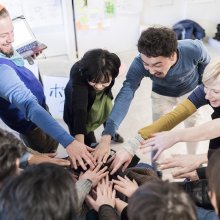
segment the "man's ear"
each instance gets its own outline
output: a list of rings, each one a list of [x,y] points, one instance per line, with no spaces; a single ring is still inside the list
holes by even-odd
[[[176,57],[176,52],[174,52],[170,57],[171,61],[175,61]]]

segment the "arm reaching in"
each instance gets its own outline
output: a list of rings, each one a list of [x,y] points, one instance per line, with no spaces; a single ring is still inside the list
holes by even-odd
[[[95,161],[91,153],[92,149],[74,139],[75,138],[68,134],[64,128],[62,128],[56,120],[39,104],[37,99],[32,93],[20,79],[15,72],[11,67],[5,67],[5,65],[0,66],[0,97],[13,104],[24,114],[26,120],[30,120],[50,136],[52,137],[65,147],[73,163],[74,168],[77,168],[76,162],[78,162],[83,169],[86,169],[85,162],[94,168]],[[5,68],[1,69],[3,67]]]
[[[54,157],[56,156],[56,153],[47,153],[43,154],[37,154],[39,155],[30,154],[29,158],[28,159],[28,164],[30,165],[34,164],[38,164],[47,162],[56,164],[62,166],[70,166],[70,161],[65,159],[58,158]]]
[[[172,111],[163,116],[150,125],[143,128],[138,131],[139,135],[132,139],[131,138],[125,147],[124,145],[124,149],[120,150],[116,153],[116,156],[111,166],[111,174],[114,174],[123,164],[123,170],[125,170],[131,161],[133,156],[135,153],[137,148],[141,143],[144,139],[148,139],[152,134],[156,132],[169,130],[171,129],[184,120],[194,113],[197,110],[195,106],[190,100],[186,99],[181,103]]]
[[[94,152],[93,153],[94,157],[96,161],[106,163],[108,157],[110,153],[110,149],[111,137],[110,135],[103,135],[99,143],[96,147]]]
[[[187,99],[182,102],[183,103],[178,104],[176,108],[172,111],[159,118],[159,119],[155,121],[150,125],[143,128],[138,131],[138,133],[143,137],[141,138],[147,139],[154,133],[163,131],[167,131],[170,130],[183,121],[194,113],[197,109],[195,105],[188,99]]]
[[[112,161],[110,168],[111,172],[111,176],[113,174],[122,166],[122,171],[124,172],[126,168],[127,168],[131,161],[138,147],[144,139],[139,135],[138,135],[133,138],[130,139],[124,147],[116,152],[113,162]]]
[[[153,158],[153,160],[157,160],[160,155],[164,150],[169,148],[171,147],[178,142],[179,142],[178,135],[173,135],[173,133],[178,133],[175,131],[164,131],[166,132],[162,132],[153,134],[151,138],[147,140],[144,141],[140,147],[140,150],[141,148],[143,153],[154,151],[156,152]]]
[[[208,159],[207,158],[207,154],[191,155],[184,155],[178,154],[176,155],[172,155],[172,157],[168,158],[161,162],[159,164],[160,169],[163,170],[172,168],[176,168],[175,171],[172,172],[173,177],[176,178],[189,178],[190,173],[194,173],[195,172],[197,168],[199,168],[201,164],[207,163]]]
[[[215,119],[211,121],[210,121],[198,126],[179,130],[172,130],[168,132],[163,132],[154,134],[153,137],[145,141],[144,142],[140,147],[140,148],[145,150],[143,151],[150,151],[149,148],[150,146],[152,150],[157,150],[157,152],[153,159],[156,160],[159,156],[165,149],[169,148],[178,142],[189,142],[200,141],[204,140],[211,139],[218,137],[220,132],[220,119]]]

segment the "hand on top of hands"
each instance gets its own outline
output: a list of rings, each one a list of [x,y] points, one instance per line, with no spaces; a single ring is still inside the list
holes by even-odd
[[[85,172],[80,174],[79,179],[88,179],[92,181],[92,187],[98,186],[97,185],[104,177],[108,176],[109,171],[105,171],[107,170],[107,166],[104,166],[101,170],[101,167],[103,163],[99,163],[94,169],[91,169],[91,168],[86,171]]]
[[[110,169],[111,173],[109,174],[113,175],[122,165],[122,171],[124,172],[126,168],[127,168],[131,161],[133,157],[133,155],[132,155],[126,150],[122,148],[123,149],[118,150],[115,154],[113,158],[112,158],[113,160],[110,166]]]
[[[77,163],[85,170],[87,169],[86,165],[88,164],[93,170],[96,164],[96,163],[95,159],[91,153],[92,152],[95,150],[89,147],[84,144],[83,144],[76,140],[75,140],[69,144],[66,149],[67,153],[69,156],[72,162],[74,169],[77,169]]]
[[[113,183],[109,181],[109,179],[108,175],[100,181],[97,186],[96,195],[96,199],[95,199],[90,195],[87,196],[86,200],[92,207],[94,209],[98,212],[99,208],[103,205],[109,205],[113,207],[114,209],[115,205],[115,195],[116,193],[114,189],[113,191]]]
[[[156,151],[156,153],[154,157],[153,156],[153,160],[157,160],[160,155],[164,150],[169,148],[175,144],[176,142],[176,141],[173,135],[172,131],[166,131],[164,132],[163,132],[152,134],[152,137],[142,142],[142,143],[139,148],[141,149],[143,153],[149,152],[152,151]]]
[[[114,189],[119,192],[120,192],[126,196],[129,197],[137,190],[138,186],[137,182],[134,180],[131,181],[126,175],[124,178],[118,175],[118,177],[117,175],[118,180],[114,180],[113,178],[112,182],[116,185],[114,185]]]

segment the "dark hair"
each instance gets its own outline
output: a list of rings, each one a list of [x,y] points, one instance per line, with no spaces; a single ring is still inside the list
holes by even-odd
[[[133,194],[129,200],[128,207],[128,215],[130,220],[146,220],[144,219],[153,220],[174,220],[178,219],[183,220],[196,220],[196,215],[195,206],[187,194],[179,189],[177,186],[170,183],[159,180],[155,180],[146,183],[138,188],[137,191]]]
[[[151,27],[146,30],[142,32],[140,37],[138,41],[138,51],[148,57],[159,57],[157,56],[169,57],[175,52],[177,51],[177,38],[175,32],[168,28],[164,27],[155,28],[157,27],[155,27]]]
[[[0,19],[3,18],[10,16],[9,15],[8,11],[7,10],[4,6],[0,4]]]
[[[78,201],[74,182],[69,172],[63,168],[57,165],[49,163],[43,163],[41,164],[29,166],[19,176],[15,177],[6,183],[0,194],[0,213],[1,219],[8,220],[16,219],[25,220],[29,219],[34,220],[46,219],[47,220],[73,220],[76,218],[78,209]]]
[[[25,148],[21,141],[18,139],[11,133],[7,131],[0,128],[0,182],[2,183],[6,178],[14,175],[17,173],[17,169],[16,160],[20,158],[24,153],[25,152]]]
[[[121,64],[119,57],[117,55],[106,50],[100,49],[92,49],[94,50],[90,50],[84,54],[83,58],[80,61],[80,69],[82,73],[86,80],[91,82],[98,83],[102,82],[103,83],[108,83],[110,80],[111,76],[113,80],[117,77],[119,72],[119,68]]]
[[[214,192],[216,197],[216,206],[218,210],[218,215],[220,219],[220,172],[219,174],[220,166],[220,149],[219,149],[215,151],[214,151],[210,158],[208,162],[208,165],[206,171],[206,175],[208,179],[209,187],[211,194]]]

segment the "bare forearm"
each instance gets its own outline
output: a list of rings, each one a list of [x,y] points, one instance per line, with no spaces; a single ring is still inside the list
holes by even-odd
[[[200,154],[196,155],[197,157],[198,168],[201,164],[204,164],[208,162],[207,153],[203,153],[205,154]]]
[[[217,137],[220,136],[220,119],[217,119],[210,121],[198,126],[184,129],[176,131],[171,131],[174,132],[175,138],[176,138],[178,142],[189,142],[207,140],[212,139]]]

